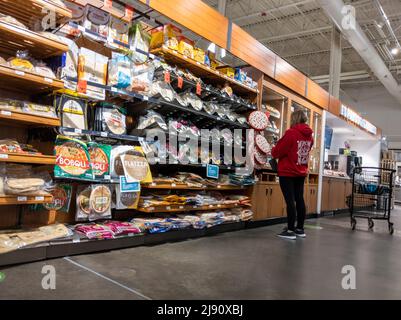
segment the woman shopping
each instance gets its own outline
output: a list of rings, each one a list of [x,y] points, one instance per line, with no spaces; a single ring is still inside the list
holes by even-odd
[[[306,210],[304,198],[304,184],[308,171],[309,154],[313,144],[313,132],[308,124],[308,118],[304,111],[298,110],[291,114],[291,128],[287,130],[282,138],[276,144],[271,153],[273,158],[278,160],[278,173],[280,186],[286,202],[288,226],[278,235],[279,237],[294,240],[298,237],[305,237],[304,226],[304,222],[306,214]]]

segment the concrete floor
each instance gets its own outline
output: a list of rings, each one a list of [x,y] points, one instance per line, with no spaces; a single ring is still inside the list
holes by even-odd
[[[53,260],[11,267],[0,270],[6,277],[0,283],[0,299],[401,299],[401,289],[401,208],[393,212],[396,231],[393,236],[388,235],[385,222],[378,222],[374,232],[368,231],[366,222],[360,223],[357,231],[350,231],[348,215],[309,220],[306,228],[307,238],[293,241],[279,239],[274,235],[282,229],[281,225],[221,234],[216,236],[148,247],[141,247]],[[344,290],[341,285],[342,277],[341,270],[344,265],[353,265],[356,270],[356,290]],[[44,290],[41,285],[42,277],[42,268],[45,264],[54,266],[56,271],[56,290]]]

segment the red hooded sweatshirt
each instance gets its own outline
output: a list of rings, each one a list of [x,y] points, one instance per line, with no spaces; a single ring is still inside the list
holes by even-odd
[[[297,124],[290,128],[278,142],[271,152],[273,158],[278,159],[278,175],[281,176],[291,177],[306,176],[308,171],[309,154],[314,142],[312,137],[313,131],[307,124]]]

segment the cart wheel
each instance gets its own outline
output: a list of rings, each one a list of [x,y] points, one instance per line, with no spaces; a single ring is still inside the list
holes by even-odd
[[[355,218],[352,218],[351,221],[351,229],[354,230],[355,230],[357,222]]]
[[[373,230],[374,224],[373,220],[371,219],[369,219],[368,222],[369,230]]]
[[[389,232],[391,236],[394,232],[394,230],[393,223],[390,223],[389,226]]]

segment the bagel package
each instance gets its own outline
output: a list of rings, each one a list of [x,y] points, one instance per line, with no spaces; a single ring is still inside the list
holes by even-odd
[[[60,178],[77,178],[93,180],[93,176],[92,169],[90,163],[90,155],[88,149],[87,144],[77,139],[72,138],[60,135],[57,135],[55,146],[56,164],[54,168],[54,173],[55,177]]]

